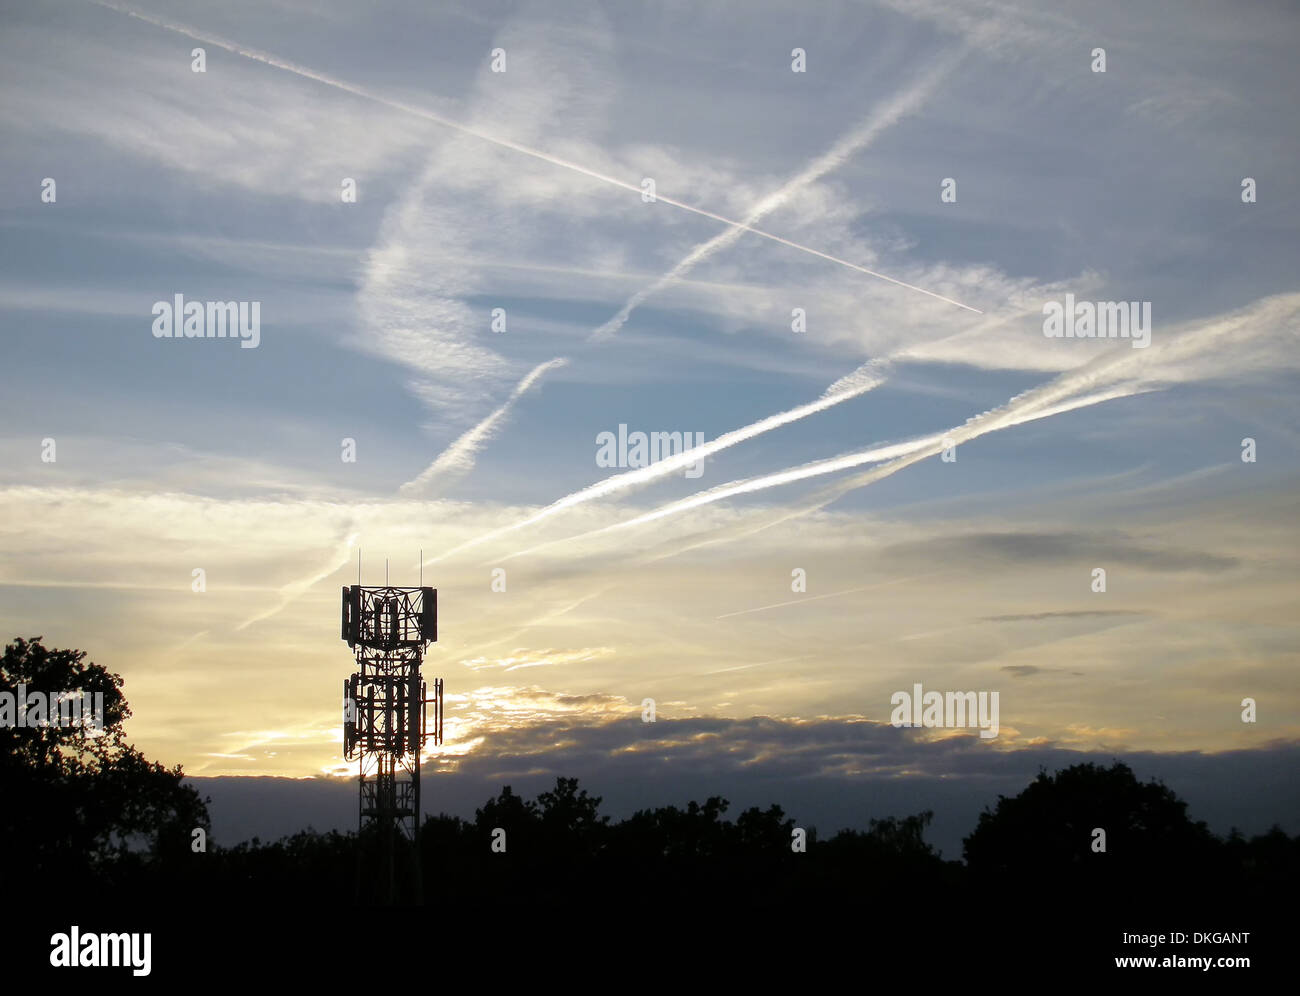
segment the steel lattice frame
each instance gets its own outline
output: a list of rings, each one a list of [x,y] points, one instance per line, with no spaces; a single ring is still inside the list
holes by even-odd
[[[411,846],[414,894],[421,893],[417,842],[420,814],[420,760],[424,746],[442,744],[443,680],[435,678],[431,697],[420,672],[427,643],[436,641],[437,611],[436,588],[364,587],[359,585],[342,588],[342,636],[354,651],[358,669],[344,684],[344,758],[359,761],[358,826],[364,841],[368,826],[375,829],[383,850],[378,895],[390,901],[394,895],[394,843],[398,833]]]

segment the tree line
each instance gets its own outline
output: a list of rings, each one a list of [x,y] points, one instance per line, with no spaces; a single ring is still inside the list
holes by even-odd
[[[963,860],[944,860],[924,838],[933,812],[869,820],[866,826],[823,835],[816,826],[800,826],[776,804],[734,814],[722,796],[641,810],[617,822],[599,811],[602,800],[568,777],[529,800],[504,787],[467,819],[445,814],[425,818],[417,832],[421,891],[407,889],[416,879],[409,849],[397,848],[397,893],[407,901],[469,909],[579,904],[614,894],[644,905],[692,902],[692,897],[725,895],[728,902],[773,911],[874,905],[889,899],[1044,902],[1084,909],[1153,900],[1168,906],[1213,900],[1220,908],[1250,910],[1293,894],[1300,881],[1300,840],[1275,827],[1266,834],[1218,836],[1187,814],[1187,805],[1162,783],[1140,781],[1126,764],[1080,763],[1053,773],[1042,771],[1023,791],[987,807],[963,842]],[[382,841],[358,833],[307,829],[273,842],[194,843],[212,829],[205,798],[183,781],[183,770],[149,762],[125,740],[121,724],[130,714],[119,677],[88,661],[84,651],[48,649],[36,638],[7,645],[0,666],[0,694],[19,687],[103,692],[105,729],[98,737],[76,728],[0,726],[0,892],[6,895],[114,894],[140,901],[204,901],[215,906],[284,902],[334,906],[376,898]]]

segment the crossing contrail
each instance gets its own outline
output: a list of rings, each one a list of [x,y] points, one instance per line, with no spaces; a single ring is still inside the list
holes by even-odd
[[[425,562],[426,567],[495,538],[527,527],[577,505],[614,493],[643,485],[675,471],[685,469],[699,460],[766,432],[824,410],[868,391],[884,382],[885,362],[874,362],[860,367],[853,385],[833,394],[828,392],[817,400],[768,417],[721,436],[714,440],[662,459],[648,466],[611,476],[559,499],[527,518],[467,541]]]
[[[916,109],[960,60],[962,53],[957,52],[937,63],[907,89],[877,106],[868,116],[778,188],[759,200],[744,217],[742,225],[751,226],[773,211],[783,206],[797,193],[866,148],[878,135]],[[539,366],[529,373],[503,405],[457,439],[420,476],[401,487],[400,493],[420,493],[433,478],[451,473],[462,474],[472,468],[474,456],[499,428],[518,396],[530,387],[546,370]],[[740,227],[731,227],[697,245],[668,271],[630,296],[620,310],[588,337],[597,341],[610,338],[624,325],[634,310],[655,294],[680,281],[693,269],[711,256],[735,243],[743,233]],[[848,388],[851,376],[836,383],[840,389]],[[563,366],[562,358],[544,366]],[[832,388],[826,395],[840,392]]]
[[[853,490],[870,485],[946,448],[996,431],[1109,401],[1147,393],[1172,384],[1214,375],[1214,357],[1233,349],[1240,367],[1263,369],[1295,361],[1292,352],[1300,338],[1295,331],[1300,310],[1300,293],[1265,298],[1249,306],[1167,338],[1147,350],[1115,349],[1064,373],[950,429],[903,443],[885,445],[748,479],[723,484],[610,526],[538,545],[509,555],[514,557],[563,543],[574,542],[672,516],[739,494],[747,494],[868,463],[889,462],[821,489],[808,499],[746,535],[824,507]],[[1283,329],[1285,344],[1255,355],[1244,349],[1253,338],[1269,345]],[[855,380],[857,371],[831,387]]]
[[[525,527],[566,509],[601,497],[612,492],[644,486],[667,474],[693,464],[697,460],[781,426],[819,412],[868,392],[883,383],[894,356],[906,356],[906,349],[889,356],[872,360],[862,364],[830,385],[817,401],[768,417],[734,431],[702,446],[689,449],[674,458],[658,461],[646,468],[610,477],[557,500],[531,517],[513,525],[499,528],[461,544],[425,563],[431,564],[495,538]],[[552,544],[548,542],[510,555],[517,556]],[[865,462],[875,462],[877,458],[872,457],[847,465],[852,466]],[[980,325],[990,324],[989,318]]]
[[[1045,394],[1047,387],[1012,399],[1008,404],[969,419],[963,426],[900,443],[877,446],[859,452],[817,461],[758,477],[723,484],[618,523],[570,537],[548,541],[493,561],[498,563],[558,545],[585,540],[671,517],[735,496],[754,493],[871,463],[880,463],[878,467],[819,491],[810,501],[763,525],[764,529],[825,506],[850,491],[879,481],[950,446],[972,440],[988,433],[1107,401],[1139,394],[1154,389],[1131,382],[1067,400],[1058,400],[1075,392],[1063,390],[1059,381],[1050,384],[1062,393]]]
[[[640,195],[641,187],[539,150],[461,123],[427,109],[378,94],[367,89],[212,34],[160,19],[105,0],[88,0],[94,4],[151,25],[406,113],[476,138]],[[824,174],[920,100],[949,68],[946,62],[932,70],[919,85],[888,104],[884,110],[813,163],[789,183],[765,199],[749,214],[759,218],[784,201],[796,187]],[[958,301],[854,263],[670,197],[656,195],[656,200],[727,225],[731,231],[706,243],[641,295],[641,299],[680,275],[741,232],[748,232],[979,314],[984,312]],[[515,399],[546,371],[535,369],[520,383],[505,404],[476,427],[471,428],[418,477],[402,486],[405,493],[419,490],[433,478],[464,462],[508,413]],[[798,419],[862,392],[856,391],[830,400],[823,399],[799,410]],[[786,422],[780,415],[761,421],[759,432]],[[743,440],[730,433],[728,446]],[[691,464],[698,455],[682,464]]]
[[[869,463],[889,462],[854,479],[859,487],[891,475],[907,466],[943,451],[950,442],[954,445],[997,430],[1142,392],[1137,388],[1102,392],[1042,410],[1031,409],[1017,413],[1014,418],[993,420],[975,431],[968,431],[969,425],[902,443],[877,447],[860,452],[800,466],[772,474],[719,486],[667,505],[646,514],[573,538],[580,539],[648,523],[738,495],[753,493],[817,476],[822,476]],[[997,409],[994,414],[1005,415],[1004,409]],[[522,551],[503,560],[532,551]]]
[[[203,32],[147,15],[107,0],[87,0],[93,4],[238,55],[380,104],[561,168],[566,169],[641,196],[642,187],[543,151],[453,120],[430,110],[388,97],[260,51],[243,46],[207,32]],[[984,314],[980,310],[956,300],[863,266],[673,198],[656,193],[655,201],[707,218],[853,270],[936,299],[977,314]]]
[[[671,270],[652,284],[630,296],[619,312],[593,333],[592,339],[608,338],[622,328],[633,311],[653,295],[679,281],[692,269],[719,251],[733,244],[745,230],[773,211],[783,206],[799,191],[839,166],[866,147],[882,132],[916,109],[960,60],[962,53],[956,53],[935,64],[913,85],[876,108],[869,116],[779,188],[760,200],[745,216],[743,222],[699,244]]]

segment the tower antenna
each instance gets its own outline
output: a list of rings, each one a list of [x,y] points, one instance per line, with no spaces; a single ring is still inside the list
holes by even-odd
[[[424,587],[357,586],[342,588],[342,636],[354,653],[357,669],[344,684],[344,756],[359,763],[359,799],[358,902],[387,904],[423,901],[418,836],[421,816],[420,789],[421,754],[426,745],[441,746],[443,734],[443,680],[435,677],[430,690],[420,671],[428,644],[437,641],[437,590]]]

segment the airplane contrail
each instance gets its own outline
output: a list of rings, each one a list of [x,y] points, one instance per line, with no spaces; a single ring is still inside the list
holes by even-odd
[[[746,537],[822,508],[848,492],[889,476],[919,460],[942,451],[942,442],[953,430],[904,443],[877,447],[858,453],[816,462],[763,477],[734,482],[714,488],[625,521],[587,532],[544,542],[491,561],[496,563],[532,554],[551,547],[577,542],[678,514],[739,494],[759,491],[867,463],[877,463],[900,451],[907,451],[908,455],[851,479],[849,484],[837,484],[814,494],[813,499],[785,510],[758,525],[746,525],[724,533],[711,533],[707,539],[692,542],[643,559],[649,562],[663,560],[700,548]],[[1115,399],[1146,393],[1154,388],[1142,387],[1132,390],[1116,389],[1087,396],[1046,409],[1022,414],[1010,425],[1016,425]],[[911,457],[922,449],[927,451]]]
[[[735,496],[762,490],[871,463],[876,463],[927,449],[943,438],[941,433],[905,442],[876,447],[863,451],[809,463],[764,476],[730,482],[701,492],[630,519],[571,537],[548,541],[492,561],[497,563],[528,555],[551,546],[586,539],[637,526]]]
[[[107,0],[87,0],[98,6],[270,66],[369,100],[564,169],[569,170],[640,196],[644,192],[640,186],[517,142],[450,119],[426,109],[375,93],[365,88],[323,74],[264,52],[242,46],[217,36],[153,17]],[[977,314],[984,314],[980,310],[948,297],[774,234],[664,195],[656,193],[655,200],[702,217],[710,219],[856,271],[942,301]]]
[[[628,474],[614,475],[558,500],[532,517],[508,527],[503,527],[461,544],[425,563],[431,564],[492,539],[534,523],[573,506],[598,498],[611,491],[643,486],[671,472],[689,465],[702,457],[755,437],[770,430],[816,413],[869,391],[883,383],[894,356],[905,356],[910,346],[889,356],[867,361],[830,385],[817,401],[752,423],[703,446],[686,450],[673,462],[659,461],[649,467]],[[1000,324],[1001,319],[986,319],[978,328]],[[545,543],[510,556],[517,556],[551,544]]]
[[[742,225],[751,226],[786,203],[797,192],[836,168],[867,146],[882,132],[915,109],[953,69],[963,55],[960,51],[936,64],[905,92],[888,100],[776,190],[763,197],[745,216]],[[598,341],[610,338],[624,325],[634,310],[659,291],[678,282],[698,264],[735,242],[743,232],[739,227],[732,227],[697,245],[670,270],[629,297],[618,313],[594,331],[589,338]],[[399,489],[403,494],[418,491],[434,477],[453,469],[463,473],[472,465],[472,458],[509,411],[512,401],[540,375],[540,367],[528,375],[508,402],[462,436],[416,479],[405,484]],[[842,389],[850,388],[852,374],[836,383]],[[563,361],[551,361],[556,366]]]
[[[474,538],[424,562],[426,566],[440,561],[495,538],[518,530],[550,517],[566,509],[606,495],[648,483],[676,470],[684,469],[699,460],[758,435],[826,409],[870,390],[884,381],[883,371],[888,365],[883,362],[873,362],[858,368],[861,375],[854,385],[834,394],[824,394],[817,400],[771,416],[723,435],[714,440],[662,459],[648,466],[611,476],[559,499],[525,519]]]
[[[488,142],[613,185],[641,195],[641,187],[444,117],[434,112],[390,98],[206,32],[200,32],[103,0],[88,0],[101,7],[244,57],[410,114]],[[762,201],[750,214],[761,217],[785,200],[794,188],[820,176],[888,125],[931,89],[950,66],[943,62],[919,86],[896,100],[862,130],[842,141],[785,186]],[[980,310],[938,294],[731,219],[664,196],[656,196],[656,200],[728,225],[731,231],[697,248],[701,253],[695,260],[690,257],[643,294],[642,300],[669,279],[675,279],[705,256],[720,248],[729,233],[733,241],[744,230],[982,315]],[[518,387],[504,406],[477,426],[471,428],[417,478],[402,485],[403,493],[418,491],[432,479],[463,462],[508,412],[511,403],[541,375],[535,370]],[[808,406],[799,419],[822,408]],[[843,401],[859,392],[838,398]]]
[[[421,491],[437,477],[462,474],[473,466],[473,455],[492,437],[520,397],[524,394],[547,372],[568,364],[567,358],[559,357],[537,365],[516,386],[505,402],[485,418],[454,441],[417,477],[401,485],[398,493],[409,494]]]
[[[888,447],[881,447],[843,457],[719,487],[635,518],[585,535],[630,527],[674,515],[739,494],[751,493],[867,463],[892,458],[888,463],[850,479],[851,486],[836,485],[831,488],[836,497],[889,476],[917,462],[942,452],[948,444],[968,441],[988,433],[1107,401],[1144,393],[1143,389],[1117,389],[1112,391],[1100,392],[1047,408],[1022,412],[1013,419],[985,426],[977,431],[955,438],[961,428]],[[823,507],[835,499],[817,500],[815,507],[799,508],[797,515]],[[796,516],[788,515],[765,525],[765,528]]]
[[[905,442],[874,447],[867,450],[806,464],[770,474],[720,485],[627,520],[574,536],[548,541],[492,561],[500,562],[533,553],[548,547],[585,540],[673,516],[738,495],[753,493],[869,463],[889,462],[816,494],[812,503],[800,506],[743,534],[759,531],[825,506],[844,494],[889,476],[921,460],[942,452],[948,445],[968,441],[990,432],[1115,399],[1143,393],[1153,388],[1130,386],[1095,393],[1049,406],[1044,402],[1015,404],[1025,396],[1018,396],[1006,405],[970,419],[965,425]]]
[[[241,631],[254,624],[275,616],[317,583],[329,577],[350,561],[352,549],[360,537],[360,532],[351,532],[336,550],[334,557],[318,572],[306,578],[291,582],[281,588],[281,599],[278,604],[251,617],[235,627],[236,631]]]
[[[741,494],[751,493],[817,476],[822,476],[870,463],[878,463],[889,460],[904,461],[897,469],[944,449],[947,441],[966,428],[958,427],[941,433],[932,434],[904,442],[878,445],[866,450],[812,462],[764,476],[726,483],[700,492],[628,520],[575,536],[545,542],[494,560],[498,562],[526,555],[557,544],[580,540],[639,525]],[[461,550],[523,527],[561,510],[562,503],[583,495],[588,488],[562,499],[528,519],[509,527],[499,529],[453,549],[442,556],[449,556]],[[845,385],[864,384],[863,375],[871,363],[835,383],[828,391]],[[748,438],[766,429],[759,428],[763,423],[755,423],[733,434]],[[1008,406],[1022,401],[1035,392],[1028,392],[1012,399]],[[1064,380],[1068,374],[1037,390],[1041,392]],[[968,426],[979,419],[992,417],[993,411],[967,421]],[[1030,411],[1032,407],[1026,401],[1019,410]],[[1047,414],[1060,413],[1055,408]],[[605,483],[617,480],[609,477]],[[829,398],[841,397],[838,393]]]
[[[371,92],[367,89],[211,34],[159,19],[106,0],[89,0],[91,3],[191,39],[216,46],[237,55],[361,97],[562,168],[567,169],[641,195],[640,187],[550,154],[460,123],[429,110]],[[793,187],[823,174],[911,107],[951,68],[945,63],[935,68],[918,87],[894,101],[875,121],[836,146],[780,190],[769,196],[750,213],[761,217],[788,197]],[[977,314],[983,311],[936,293],[726,217],[659,194],[656,200],[727,225],[736,234],[747,232],[938,299]],[[421,475],[401,487],[406,492],[417,490],[457,463],[503,419],[511,403],[526,388],[522,381],[506,405],[461,437]],[[725,243],[718,238],[700,248],[702,255],[686,264],[682,272]],[[830,405],[805,406],[798,419]],[[786,424],[778,415],[757,425]],[[681,277],[670,273],[646,294],[651,293],[666,279]],[[525,378],[529,386],[535,381],[536,370]],[[836,403],[861,392],[853,392],[829,403]]]
[[[727,673],[775,664],[790,663],[806,659],[809,655],[800,655],[773,660],[740,665],[702,672],[698,672],[702,676],[708,676]]]
[[[619,312],[594,332],[591,339],[603,339],[612,336],[626,323],[632,312],[650,297],[678,281],[693,268],[719,251],[733,244],[747,227],[754,225],[768,214],[784,205],[797,192],[838,167],[873,141],[879,134],[914,110],[961,59],[961,52],[936,64],[908,90],[885,103],[778,189],[760,200],[745,216],[740,227],[732,227],[699,244],[671,270],[652,284],[630,296]]]
[[[803,503],[755,529],[744,531],[744,536],[826,507],[847,493],[869,485],[942,450],[946,441],[958,444],[991,432],[1112,400],[1138,395],[1160,389],[1159,384],[1179,382],[1172,367],[1178,362],[1192,359],[1243,337],[1250,338],[1257,330],[1291,322],[1291,339],[1296,339],[1294,324],[1300,308],[1300,295],[1277,295],[1174,338],[1152,359],[1145,355],[1149,350],[1135,352],[1119,349],[1081,366],[1038,388],[1023,393],[999,408],[990,410],[943,434],[937,446],[933,444],[882,466],[821,489]],[[1158,359],[1165,359],[1165,367],[1146,374],[1131,370]],[[670,507],[685,512],[689,498]],[[652,513],[637,519],[662,518],[662,514]],[[618,528],[619,524],[586,535]],[[1080,397],[1079,391],[1093,391]],[[780,473],[768,477],[784,478]]]
[[[745,530],[741,535],[749,535],[828,505],[849,492],[889,476],[948,447],[992,432],[1109,401],[1159,390],[1160,384],[1178,382],[1177,363],[1196,359],[1224,345],[1242,345],[1240,341],[1258,334],[1258,329],[1285,326],[1297,338],[1293,327],[1300,309],[1300,294],[1276,295],[1140,351],[1117,348],[1058,376],[1048,383],[1021,393],[1003,405],[971,418],[961,426],[904,443],[888,445],[804,465],[760,477],[720,485],[623,522],[559,540],[550,541],[510,555],[514,557],[560,543],[574,542],[684,512],[734,495],[758,491],[866,463],[893,458],[889,463],[820,490],[808,501],[758,527]],[[1267,355],[1255,363],[1267,367],[1279,360]],[[831,387],[853,381],[856,371]],[[717,536],[697,546],[721,541]]]

